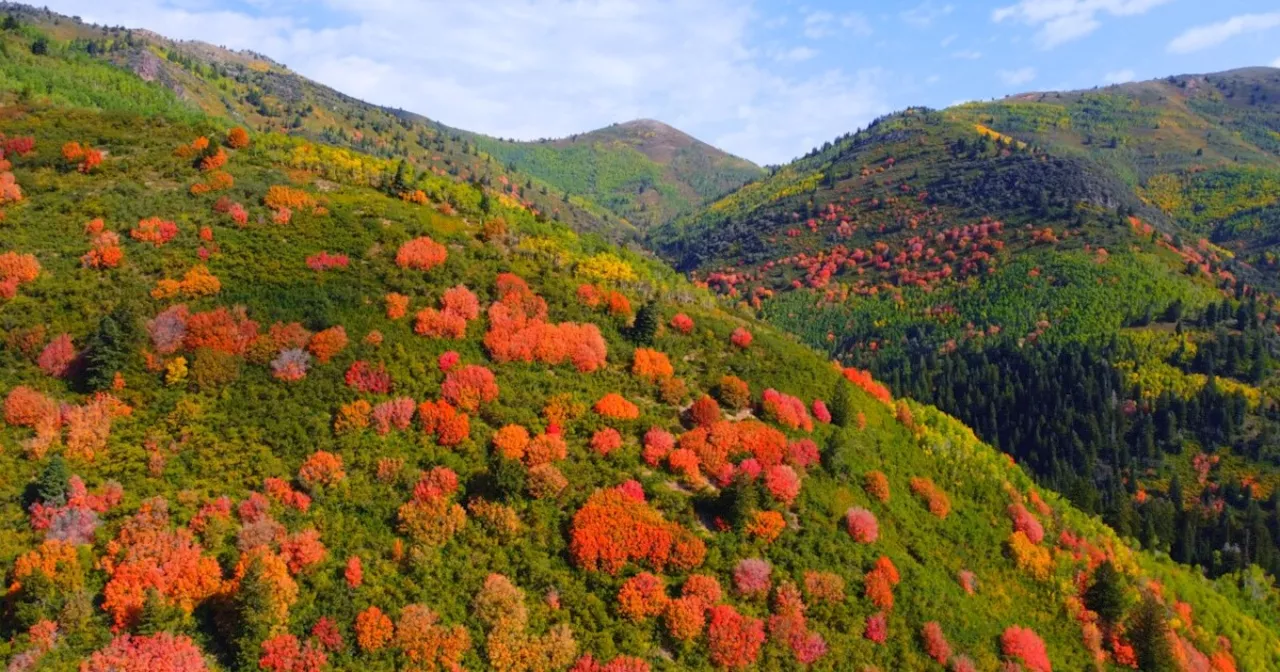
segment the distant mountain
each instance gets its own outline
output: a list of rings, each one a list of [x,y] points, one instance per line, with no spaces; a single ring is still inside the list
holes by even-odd
[[[512,142],[481,136],[471,136],[481,149],[505,162],[508,168],[528,173],[558,188],[590,199],[640,227],[646,228],[665,223],[764,175],[763,169],[748,161],[728,154],[659,121],[637,120],[562,139],[530,142]]]
[[[32,10],[0,25],[0,470],[0,573],[6,581],[0,644],[9,669],[153,672],[452,669],[561,672],[889,669],[893,670],[1277,670],[1280,661],[1280,596],[1271,577],[1277,501],[1263,390],[1274,359],[1258,336],[1277,324],[1269,305],[1220,274],[1183,268],[1183,251],[1127,218],[1125,186],[1078,159],[1060,159],[923,110],[894,116],[661,231],[681,244],[701,284],[751,297],[784,333],[648,255],[575,232],[508,183],[518,177],[468,143],[413,117],[349,102],[252,55],[194,51]],[[1131,329],[1148,356],[1128,371],[1096,350],[1041,351],[1062,332],[1082,343],[1143,307],[1163,307],[1162,323]],[[1017,459],[999,453],[953,417],[888,389],[867,371],[832,362],[831,341],[845,361],[880,351],[884,379],[965,415]],[[1006,351],[970,349],[999,321],[1013,331],[1036,309],[1048,323]],[[811,309],[876,310],[815,339]],[[926,349],[937,328],[964,340],[961,349]],[[830,232],[864,254],[820,247]],[[1010,213],[1006,223],[969,219],[982,210]],[[807,245],[776,262],[768,245]]]
[[[744,304],[844,364],[870,368],[900,394],[927,400],[956,415],[1081,507],[1104,516],[1118,531],[1215,573],[1246,560],[1280,574],[1280,445],[1280,378],[1274,367],[1280,355],[1275,246],[1280,194],[1276,101],[1280,71],[1264,68],[1139,83],[1086,92],[1032,94],[941,110],[911,109],[882,118],[863,131],[846,135],[695,213],[651,231],[649,244],[682,270],[728,299]],[[1258,542],[1227,563],[1217,542],[1245,532],[1247,512],[1262,497],[1273,527],[1248,533]],[[1186,512],[1198,502],[1222,502],[1226,511],[1203,519]]]
[[[1189,236],[1209,238],[1273,274],[1280,264],[1273,248],[1280,238],[1280,69],[1259,67],[1202,75],[1183,75],[1075,92],[1023,94],[992,103],[971,103],[948,110],[948,117],[982,124],[1019,139],[1037,144],[1056,154],[1088,158],[1131,186],[1142,200],[1160,210]]]
[[[638,129],[633,144],[662,159],[623,150],[617,142],[568,152],[552,162],[560,166],[582,161],[586,181],[560,184],[515,166],[509,158],[485,152],[509,147],[479,135],[446,126],[414,112],[373,105],[306,78],[261,54],[249,51],[234,51],[201,42],[173,40],[146,30],[90,25],[73,18],[15,3],[0,3],[0,11],[39,27],[71,45],[78,57],[105,60],[170,89],[189,107],[209,115],[229,118],[256,130],[275,131],[361,151],[380,158],[403,159],[411,172],[432,174],[485,188],[494,196],[521,203],[544,218],[561,220],[579,231],[597,233],[615,241],[639,239],[641,232],[625,215],[639,213],[646,228],[651,214],[684,212],[735,187],[761,171],[752,164],[730,157],[675,131],[654,133],[645,141]],[[121,101],[99,96],[79,103],[119,105]],[[635,190],[635,210],[624,207],[626,189]],[[49,83],[19,79],[19,83],[37,89]],[[564,171],[551,169],[546,175],[563,181]]]

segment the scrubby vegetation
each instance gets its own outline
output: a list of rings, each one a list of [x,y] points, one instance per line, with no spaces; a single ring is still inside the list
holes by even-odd
[[[497,670],[876,669],[1078,669],[1093,666],[1264,670],[1280,666],[1280,612],[1271,578],[1255,568],[1224,564],[1211,580],[1158,554],[1137,550],[936,408],[895,396],[869,372],[840,363],[715,298],[660,263],[549,220],[492,184],[402,170],[399,161],[275,132],[235,130],[241,123],[186,107],[154,83],[155,110],[88,101],[77,90],[121,73],[74,53],[69,41],[19,24],[2,33],[3,47],[42,68],[85,69],[54,95],[1,86],[6,195],[0,231],[0,388],[3,392],[0,564],[8,579],[0,633],[10,669],[157,670],[493,669]],[[1207,282],[1177,295],[1192,306],[1209,305]],[[1248,345],[1227,374],[1254,370]],[[1135,373],[1155,362],[1133,341]],[[1230,334],[1205,348],[1237,351]],[[1169,396],[1194,384],[1171,377]],[[1158,245],[1139,254],[1175,254]]]

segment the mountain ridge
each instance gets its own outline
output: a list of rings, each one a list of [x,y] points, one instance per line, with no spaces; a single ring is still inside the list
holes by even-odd
[[[711,293],[741,285],[725,277],[700,288],[655,258],[574,229],[512,193],[505,174],[447,135],[427,137],[427,148],[457,149],[412,171],[396,151],[399,118],[307,112],[282,81],[218,73],[221,114],[195,112],[172,89],[89,53],[116,43],[63,40],[25,24],[0,30],[4,168],[0,170],[0,390],[3,394],[0,566],[9,580],[0,620],[0,651],[16,668],[146,672],[479,669],[507,672],[774,669],[1064,669],[1274,669],[1280,661],[1280,599],[1256,552],[1270,522],[1257,502],[1224,529],[1206,524],[1193,547],[1221,560],[1203,571],[1173,561],[1161,541],[1175,524],[1228,518],[1251,489],[1191,492],[1199,467],[1215,486],[1240,458],[1225,450],[1188,465],[1176,521],[1161,519],[1164,485],[1113,478],[1108,511],[1055,494],[1031,478],[1043,464],[1066,459],[1059,444],[1012,460],[940,410],[892,392],[865,369],[836,362],[813,330],[779,331],[771,304],[716,300]],[[1095,188],[1082,177],[1061,198],[1031,199],[1047,179],[1074,175],[1079,165],[1019,147],[968,156],[976,129],[963,123],[921,113],[888,119],[875,130],[886,144],[859,148],[826,177],[787,168],[738,192],[712,219],[746,219],[776,205],[782,240],[806,245],[855,214],[861,234],[896,247],[865,274],[880,283],[925,279],[900,241],[936,229],[965,259],[947,267],[974,280],[1005,263],[995,242],[1040,254],[1044,268],[1010,267],[1005,286],[1054,296],[1114,273],[1162,309],[1179,292],[1196,313],[1222,298],[1217,280],[1173,281],[1184,251],[1097,207],[1075,229],[1072,196]],[[1203,413],[1157,424],[1135,400],[1094,393],[1087,379],[1057,398],[1096,402],[1129,433],[1166,443],[1165,430],[1229,430],[1236,404],[1204,391],[1189,402]],[[1218,309],[1241,329],[1171,349],[1190,368],[1220,356],[1223,384],[1267,359],[1230,338],[1257,333],[1247,297]],[[892,350],[901,326],[881,315],[840,332],[852,344],[869,333]],[[940,185],[950,207],[921,214],[922,185],[950,166],[965,173]],[[1006,228],[968,213],[1010,202],[1022,208]],[[165,52],[162,71],[215,77]],[[1057,233],[1018,227],[1044,212]],[[292,132],[290,107],[314,137]],[[986,185],[970,204],[970,172]],[[810,201],[846,189],[839,204]]]

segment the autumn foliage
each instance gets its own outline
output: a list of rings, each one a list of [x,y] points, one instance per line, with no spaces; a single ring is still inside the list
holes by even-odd
[[[950,501],[946,493],[936,486],[931,479],[920,477],[911,478],[910,485],[912,492],[923,501],[931,513],[939,518],[946,518],[950,511]]]
[[[691,533],[674,523],[664,520],[660,514],[642,501],[636,501],[616,490],[599,490],[591,496],[573,517],[570,532],[570,552],[575,564],[582,569],[616,574],[628,562],[642,562],[659,572],[669,566],[678,570],[689,570],[701,564],[706,552],[703,542]]]
[[[727,669],[743,669],[755,663],[765,639],[764,626],[761,620],[745,616],[729,605],[718,605],[711,608],[710,622],[708,629],[708,642],[711,660],[716,666]]]
[[[1052,665],[1048,658],[1044,643],[1032,629],[1014,625],[1008,627],[1003,633],[1000,640],[1002,651],[1006,657],[1014,659],[1019,662],[1032,672],[1052,672]]]
[[[423,236],[403,243],[396,252],[395,263],[402,269],[422,271],[428,271],[445,262],[448,255],[446,248],[428,237]]]

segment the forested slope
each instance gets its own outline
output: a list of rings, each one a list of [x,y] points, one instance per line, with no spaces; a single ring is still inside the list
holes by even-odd
[[[528,207],[430,173],[386,182],[397,161],[274,133],[245,132],[226,117],[195,115],[162,86],[141,84],[106,63],[47,49],[30,67],[75,73],[42,94],[3,80],[0,244],[0,377],[5,425],[0,431],[0,559],[9,583],[0,624],[11,669],[153,670],[494,669],[500,670],[829,669],[1076,669],[1088,666],[1265,670],[1280,665],[1280,619],[1270,578],[1252,569],[1210,579],[1120,541],[1108,528],[1037,485],[1013,462],[931,407],[894,397],[864,371],[842,366],[689,284],[667,267],[538,217]],[[40,38],[25,28],[4,33],[4,49],[30,52]]]

